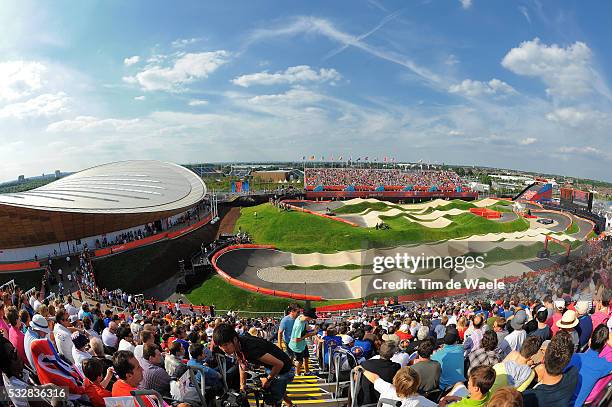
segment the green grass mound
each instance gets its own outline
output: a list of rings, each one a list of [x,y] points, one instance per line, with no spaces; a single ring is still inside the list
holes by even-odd
[[[213,304],[217,310],[235,310],[250,311],[273,312],[283,312],[290,303],[297,302],[300,307],[304,307],[306,303],[287,299],[265,295],[253,292],[236,287],[228,283],[222,278],[217,275],[213,275],[205,281],[198,287],[186,294],[189,301],[195,305],[203,304],[208,305]],[[353,302],[356,300],[332,300],[311,302],[313,307]]]
[[[360,202],[362,203],[346,205],[337,208],[334,212],[338,214],[356,214],[361,213],[367,210],[384,211],[390,210],[392,208],[396,208],[401,209],[401,207],[383,202]]]
[[[431,242],[464,237],[480,234],[523,231],[528,229],[529,223],[522,218],[511,222],[502,223],[488,220],[470,213],[466,213],[455,216],[447,216],[453,223],[447,227],[439,229],[431,228],[412,222],[401,215],[390,217],[380,217],[390,226],[390,230],[378,230],[371,228],[354,227],[340,222],[297,211],[281,212],[269,204],[262,205],[241,209],[241,215],[236,224],[236,231],[240,228],[250,234],[255,243],[274,245],[280,250],[296,253],[310,253],[314,252],[329,253],[340,251],[361,249],[369,247],[392,247],[404,244]]]
[[[578,233],[580,230],[580,229],[576,222],[572,222],[569,227],[565,230],[565,234],[571,235],[574,234]]]

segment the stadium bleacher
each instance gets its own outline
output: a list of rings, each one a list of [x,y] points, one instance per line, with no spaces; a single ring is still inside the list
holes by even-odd
[[[537,405],[550,394],[535,384],[540,380],[561,376],[575,385],[552,387],[556,402],[549,405],[604,406],[612,399],[612,324],[611,319],[612,254],[610,242],[599,240],[586,243],[581,255],[572,262],[545,272],[528,275],[509,284],[506,292],[476,292],[428,302],[390,305],[387,301],[333,316],[320,312],[315,324],[306,329],[314,335],[307,340],[310,366],[286,386],[286,396],[297,405],[322,406],[361,406],[377,402],[379,396],[368,396],[368,391],[378,391],[383,399],[418,402],[427,406],[465,396],[467,389],[459,384],[472,376],[495,378],[476,397],[511,397],[529,405]],[[246,318],[231,312],[226,315],[210,315],[210,308],[187,311],[180,303],[158,308],[157,303],[115,296],[93,300],[85,290],[68,302],[67,296],[46,297],[37,290],[25,292],[16,284],[5,284],[0,289],[0,330],[4,336],[0,348],[0,367],[8,386],[69,386],[73,405],[112,405],[114,397],[142,398],[147,406],[156,390],[167,403],[188,401],[193,405],[214,405],[214,399],[228,397],[237,384],[237,371],[243,367],[241,353],[227,355],[211,341],[224,326],[244,338],[257,337],[275,348],[280,325],[287,331],[289,326],[273,317]],[[94,358],[108,366],[114,362],[116,373],[126,370],[117,360],[118,350],[128,351],[127,355],[145,369],[140,384],[145,394],[139,392],[133,379],[104,378],[105,370],[96,377],[83,378],[84,360]],[[245,363],[249,373],[246,400],[253,405],[270,395],[256,378],[269,373],[254,363]],[[174,390],[183,383],[182,391],[165,392],[155,380],[168,381]],[[203,359],[190,358],[190,349],[204,345]],[[93,277],[85,261],[74,270],[81,282],[82,268]],[[166,362],[156,366],[156,349],[164,351]],[[215,388],[208,380],[221,376],[224,388]],[[173,369],[187,363],[196,367],[175,373]],[[304,331],[292,329],[290,338],[300,338]],[[204,372],[204,378],[197,387],[197,372]],[[109,399],[94,398],[93,389]],[[509,377],[514,371],[533,374]],[[30,353],[35,357],[34,367],[26,356]],[[13,358],[22,358],[20,365],[12,363]],[[14,405],[28,405],[15,398]],[[506,375],[497,376],[500,369],[506,369]],[[54,332],[53,339],[46,334],[47,329]],[[88,363],[84,374],[92,375]],[[374,387],[367,389],[373,377]],[[67,374],[54,374],[59,369]]]

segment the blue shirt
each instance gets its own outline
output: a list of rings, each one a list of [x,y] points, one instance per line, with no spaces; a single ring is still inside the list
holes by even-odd
[[[587,344],[593,331],[593,326],[591,317],[588,315],[583,315],[578,318],[579,324],[575,328],[579,335],[579,346],[581,347]]]
[[[187,366],[199,366],[204,368],[205,372],[204,371],[205,379],[205,385],[215,387],[221,386],[222,382],[219,373],[215,370],[203,364],[204,363],[195,359],[191,358],[187,363]],[[201,381],[201,372],[198,371],[195,376],[197,382],[200,383]]]
[[[370,341],[364,340],[355,340],[353,346],[356,347],[360,347],[364,350],[363,356],[364,358],[369,359],[372,355],[372,344]]]
[[[324,365],[327,366],[328,364],[329,351],[330,345],[333,353],[333,349],[339,346],[342,346],[342,338],[339,336],[325,336],[322,338],[324,342],[323,346],[324,346],[323,352],[324,350]]]
[[[280,324],[279,329],[283,331],[283,338],[286,344],[288,344],[289,343],[291,339],[291,335],[295,321],[290,315],[286,315],[281,321]]]
[[[464,372],[464,350],[462,344],[458,344],[454,345],[446,345],[431,356],[431,360],[439,362],[441,366],[440,387],[443,390],[455,384],[455,383],[465,381]]]
[[[572,398],[573,406],[582,406],[584,402],[587,398],[598,379],[606,375],[612,371],[612,362],[608,362],[605,358],[600,358],[596,351],[590,349],[583,353],[577,353],[573,355],[566,369],[566,370],[574,366],[578,369],[578,382],[574,394]]]

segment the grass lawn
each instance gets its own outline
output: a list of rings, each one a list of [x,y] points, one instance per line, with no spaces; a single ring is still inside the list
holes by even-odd
[[[540,251],[544,248],[544,242],[536,242],[529,245],[523,245],[508,249],[496,248],[486,252],[485,264],[489,265],[493,263],[514,261],[517,260],[525,260],[535,258]],[[560,253],[565,251],[565,247],[555,244],[549,244],[548,248],[551,253],[554,254]],[[582,242],[578,241],[571,242],[572,249],[574,249],[581,245]],[[470,253],[469,256],[477,256],[482,253]]]
[[[199,286],[186,294],[189,301],[196,305],[203,304],[207,305],[214,304],[216,309],[231,310],[276,312],[280,312],[284,311],[290,302],[296,302],[288,299],[264,295],[253,292],[236,287],[228,283],[217,275],[213,275]],[[353,302],[357,300],[343,300],[316,301],[310,305],[314,307]],[[297,303],[302,307],[306,304],[298,301]]]
[[[315,252],[330,253],[338,251],[361,249],[369,247],[391,247],[403,244],[438,241],[469,236],[478,234],[522,231],[528,229],[528,222],[521,218],[511,222],[501,223],[485,219],[469,213],[465,213],[455,216],[446,216],[454,223],[442,229],[429,228],[410,221],[401,215],[390,217],[380,217],[390,226],[390,230],[378,230],[371,228],[354,227],[340,222],[297,211],[282,212],[268,203],[241,209],[241,216],[238,220],[235,227],[248,232],[256,243],[274,245],[280,250],[296,253],[308,253]]]
[[[580,230],[579,225],[578,227],[577,223],[572,221],[572,222],[569,227],[565,230],[565,234],[567,234],[569,235],[578,233]]]

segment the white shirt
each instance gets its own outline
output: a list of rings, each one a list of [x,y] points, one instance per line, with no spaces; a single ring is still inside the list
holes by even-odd
[[[76,366],[80,373],[84,376],[82,368],[82,363],[84,360],[92,358],[92,356],[89,352],[81,351],[73,347],[72,354],[74,361],[75,366]]]
[[[137,359],[141,366],[144,366],[143,351],[143,345],[141,344],[137,345],[136,345],[133,351],[134,357]]]
[[[54,327],[54,334],[57,351],[73,363],[74,363],[72,352],[73,347],[74,347],[71,336],[71,332],[69,329],[58,323],[56,323]]]
[[[511,349],[519,352],[526,337],[526,332],[524,329],[518,331],[516,330],[509,334],[505,337],[505,341],[509,344]]]
[[[86,330],[86,333],[89,335],[90,339],[91,337],[95,337],[100,338],[100,335],[93,329],[88,329],[90,330]]]
[[[66,303],[64,306],[64,308],[69,315],[70,316],[79,314],[78,313],[78,309],[71,304],[70,303]]]
[[[118,351],[119,350],[128,350],[132,352],[134,352],[135,348],[134,345],[124,339],[122,339],[119,343]]]
[[[399,352],[401,353],[397,353],[392,357],[391,361],[400,364],[402,368],[406,366],[407,366],[410,361],[410,355],[404,352]],[[377,355],[371,358],[370,359],[370,360],[375,359],[380,359],[380,355]]]
[[[118,348],[117,347],[119,341],[117,336],[109,330],[109,328],[108,327],[103,330],[102,335],[102,341],[104,345],[114,348]]]
[[[380,393],[380,398],[383,398],[397,400],[402,402],[401,407],[436,407],[438,404],[431,401],[420,395],[416,394],[403,399],[398,396],[393,385],[379,378],[374,383],[374,389]]]

